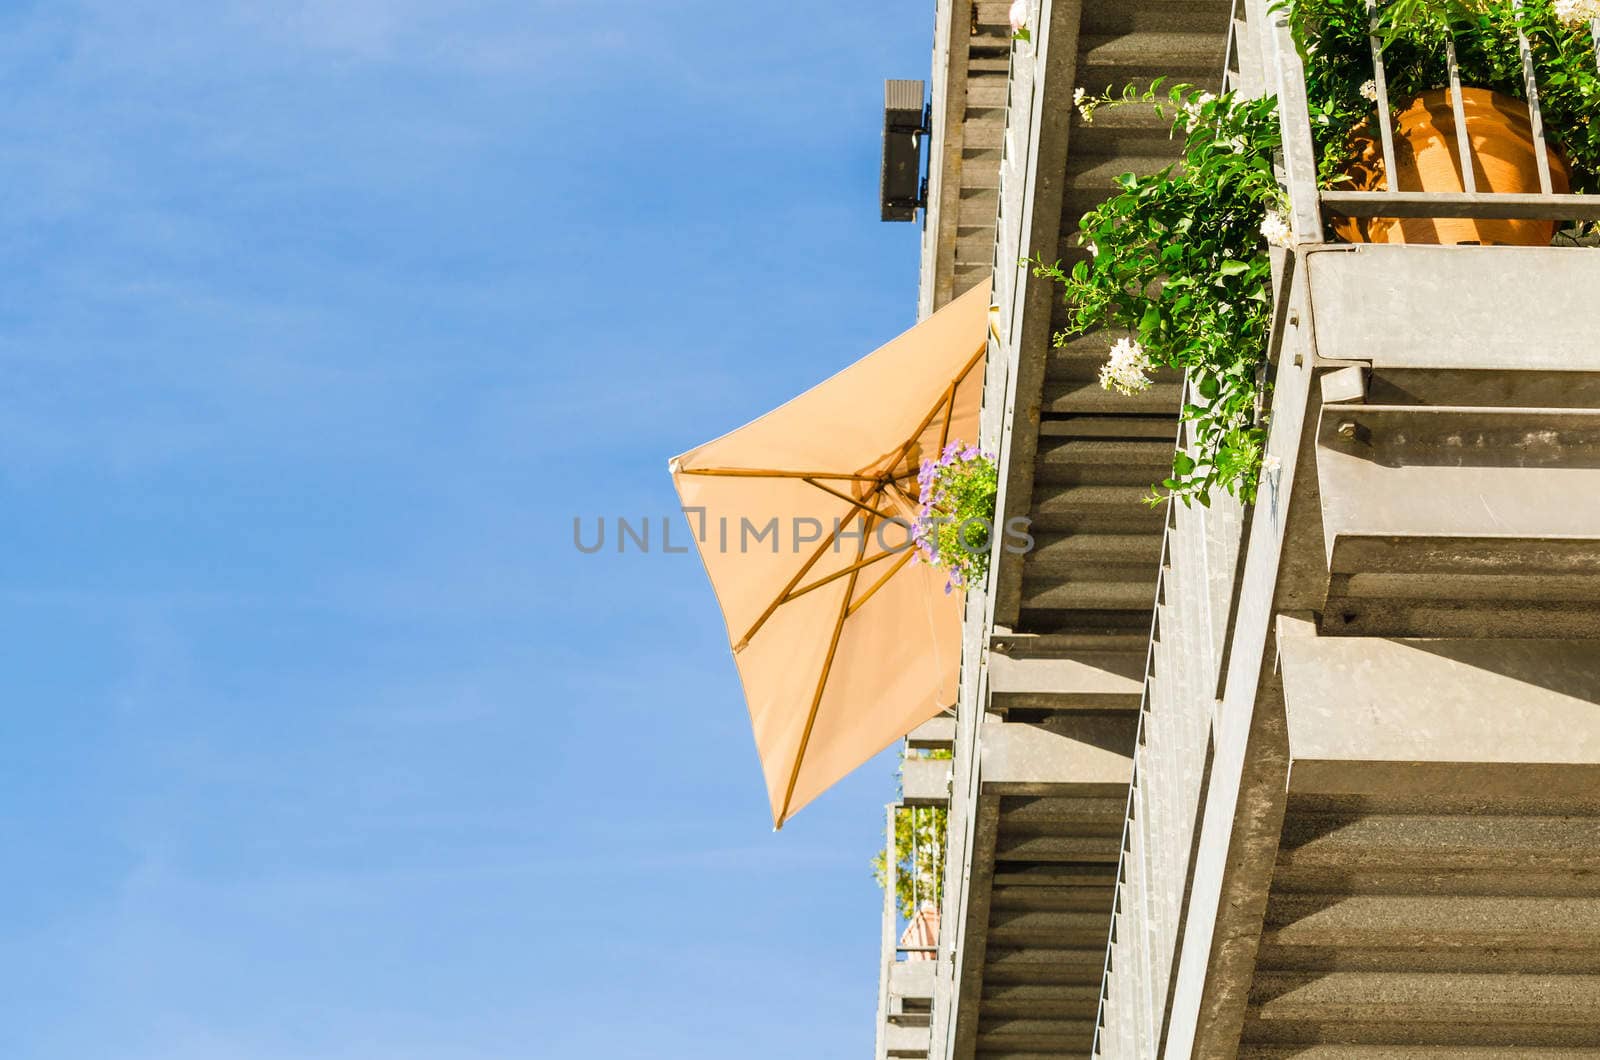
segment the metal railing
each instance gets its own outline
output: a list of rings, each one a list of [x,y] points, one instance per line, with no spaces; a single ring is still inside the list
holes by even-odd
[[[1600,196],[1553,191],[1539,91],[1532,50],[1525,32],[1518,30],[1523,79],[1540,188],[1536,193],[1491,192],[1478,189],[1454,40],[1447,40],[1446,61],[1463,191],[1443,192],[1400,188],[1384,48],[1378,34],[1377,1],[1366,0],[1373,31],[1370,36],[1381,154],[1386,187],[1378,190],[1340,190],[1319,188],[1304,69],[1284,10],[1266,0],[1244,0],[1249,26],[1261,28],[1253,34],[1266,73],[1264,90],[1277,92],[1283,140],[1283,167],[1297,243],[1321,243],[1323,210],[1350,218],[1467,218],[1483,220],[1600,221]],[[1600,22],[1598,18],[1589,26],[1600,70]]]
[[[886,808],[884,904],[882,913],[880,983],[874,1056],[880,1060],[887,1058],[889,1028],[903,1013],[895,1011],[895,998],[891,989],[895,966],[909,959],[935,961],[938,945],[908,945],[903,943],[899,912],[898,878],[900,857],[897,832],[898,817],[902,813],[912,814],[912,903],[914,913],[920,908],[923,897],[919,890],[920,874],[914,868],[920,864],[919,833],[916,817],[921,808],[892,802]],[[927,897],[938,906],[939,898],[936,891]]]
[[[877,1060],[886,1058],[886,1037],[889,1018],[889,1002],[891,967],[896,958],[897,930],[897,892],[894,875],[897,858],[896,843],[896,818],[897,804],[889,804],[886,808],[887,819],[885,857],[886,878],[885,882],[881,934],[880,982],[874,1055]]]
[[[1182,933],[1186,889],[1209,763],[1214,712],[1226,674],[1228,639],[1236,608],[1248,510],[1231,496],[1222,496],[1207,506],[1169,506],[1152,624],[1138,734],[1117,879],[1117,909],[1128,921],[1128,931],[1110,932],[1092,1055],[1128,1059],[1159,1056]],[[1185,427],[1179,433],[1179,445],[1192,451]],[[1192,390],[1186,390],[1185,400],[1200,400]]]

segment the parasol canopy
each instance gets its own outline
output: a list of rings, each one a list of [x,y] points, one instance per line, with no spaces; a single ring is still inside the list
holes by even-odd
[[[987,285],[980,285],[848,368],[768,414],[670,461],[671,472],[723,616],[746,698],[776,827],[859,765],[955,701],[960,651],[960,595],[945,592],[945,573],[914,559],[910,530],[917,513],[919,467],[952,442],[976,443],[989,309]]]

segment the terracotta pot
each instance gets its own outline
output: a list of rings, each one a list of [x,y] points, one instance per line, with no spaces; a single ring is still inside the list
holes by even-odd
[[[908,953],[905,959],[909,961],[933,960],[936,954],[925,951],[937,946],[939,933],[940,913],[932,903],[924,902],[909,921],[901,936],[899,945],[919,951]]]
[[[1527,105],[1523,102],[1482,88],[1462,88],[1462,103],[1471,144],[1477,191],[1501,193],[1539,193],[1540,187]],[[1394,133],[1398,187],[1402,191],[1463,192],[1453,106],[1448,89],[1423,93],[1395,116]],[[1337,218],[1333,228],[1340,237],[1353,242],[1429,244],[1474,244],[1549,245],[1556,227],[1553,221],[1520,220]],[[1364,132],[1353,138],[1358,157],[1345,171],[1352,181],[1340,187],[1350,190],[1383,190],[1387,187],[1381,149],[1374,126],[1371,136]],[[1567,193],[1570,189],[1568,167],[1555,151],[1547,147],[1553,193]]]

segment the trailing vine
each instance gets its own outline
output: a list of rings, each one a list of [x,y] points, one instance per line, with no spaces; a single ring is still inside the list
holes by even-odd
[[[1079,239],[1087,255],[1069,266],[1033,261],[1035,273],[1062,283],[1070,323],[1055,339],[1057,347],[1101,328],[1118,336],[1100,380],[1105,387],[1132,394],[1150,386],[1150,372],[1162,366],[1185,372],[1194,401],[1185,401],[1180,415],[1191,427],[1192,447],[1175,453],[1171,476],[1152,489],[1152,504],[1168,498],[1205,504],[1218,488],[1250,503],[1254,498],[1265,440],[1263,367],[1271,313],[1269,242],[1288,245],[1290,233],[1272,161],[1280,139],[1274,97],[1242,99],[1231,94],[1217,97],[1182,84],[1162,94],[1160,80],[1141,92],[1131,86],[1120,95],[1076,100],[1087,121],[1102,106],[1154,106],[1184,143],[1180,159],[1153,175],[1118,177],[1119,191],[1082,217]]]

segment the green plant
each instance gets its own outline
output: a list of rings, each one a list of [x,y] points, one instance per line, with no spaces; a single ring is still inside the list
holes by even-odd
[[[1588,20],[1600,12],[1600,3],[1590,0],[1391,0],[1378,8],[1375,25],[1364,0],[1290,0],[1282,5],[1305,65],[1308,98],[1319,155],[1319,177],[1326,187],[1339,183],[1352,159],[1356,135],[1375,136],[1376,90],[1369,35],[1376,33],[1382,43],[1388,98],[1393,109],[1402,108],[1421,93],[1449,86],[1446,43],[1454,43],[1462,83],[1527,99],[1518,35],[1519,26],[1529,40],[1547,138],[1569,162],[1574,192],[1600,192],[1600,76]]]
[[[1130,395],[1150,387],[1150,371],[1163,366],[1182,370],[1195,400],[1182,406],[1192,444],[1174,456],[1172,475],[1152,491],[1152,503],[1168,497],[1205,503],[1216,488],[1253,502],[1264,449],[1264,362],[1271,306],[1269,245],[1292,242],[1284,196],[1274,176],[1273,157],[1281,144],[1274,96],[1248,100],[1175,86],[1162,97],[1158,80],[1142,93],[1135,87],[1089,99],[1080,88],[1072,100],[1086,122],[1103,106],[1154,105],[1184,142],[1179,161],[1152,175],[1119,177],[1119,191],[1082,218],[1079,238],[1089,255],[1066,268],[1035,259],[1034,270],[1063,284],[1069,320],[1056,345],[1099,328],[1120,334],[1101,373],[1101,385]],[[1453,46],[1463,83],[1526,99],[1518,30],[1529,40],[1547,136],[1569,163],[1574,192],[1600,192],[1600,77],[1589,21],[1600,16],[1600,0],[1387,0],[1373,17],[1366,0],[1285,0],[1274,8],[1285,12],[1305,65],[1309,105],[1323,187],[1342,183],[1363,139],[1374,137],[1376,86],[1370,38],[1381,40],[1390,106],[1403,107],[1421,93],[1448,85],[1447,44]]]
[[[895,847],[897,855],[895,877],[896,903],[901,917],[910,919],[921,903],[932,902],[938,909],[942,904],[948,813],[944,807],[908,807],[897,810],[895,824]],[[874,876],[880,887],[887,886],[886,850],[880,850],[872,860]],[[952,757],[949,750],[933,750],[923,753],[921,757],[947,760]]]
[[[998,490],[998,470],[992,455],[957,441],[948,444],[937,460],[923,460],[919,472],[919,513],[912,529],[912,539],[921,561],[943,568],[948,574],[945,592],[983,582],[988,571]]]
[[[1034,260],[1034,272],[1062,283],[1070,322],[1055,344],[1098,329],[1121,334],[1101,375],[1102,386],[1131,394],[1150,386],[1149,371],[1161,365],[1184,371],[1197,402],[1182,405],[1193,445],[1175,454],[1171,476],[1152,491],[1151,503],[1170,497],[1204,504],[1218,487],[1249,503],[1254,498],[1265,434],[1261,403],[1271,299],[1268,242],[1289,243],[1283,196],[1273,171],[1273,153],[1281,144],[1274,97],[1245,100],[1232,95],[1217,97],[1182,84],[1162,94],[1159,80],[1142,92],[1130,85],[1121,95],[1074,100],[1087,121],[1103,106],[1149,105],[1172,122],[1172,135],[1184,139],[1180,160],[1152,175],[1118,177],[1118,192],[1082,217],[1079,239],[1089,254],[1069,267]]]

